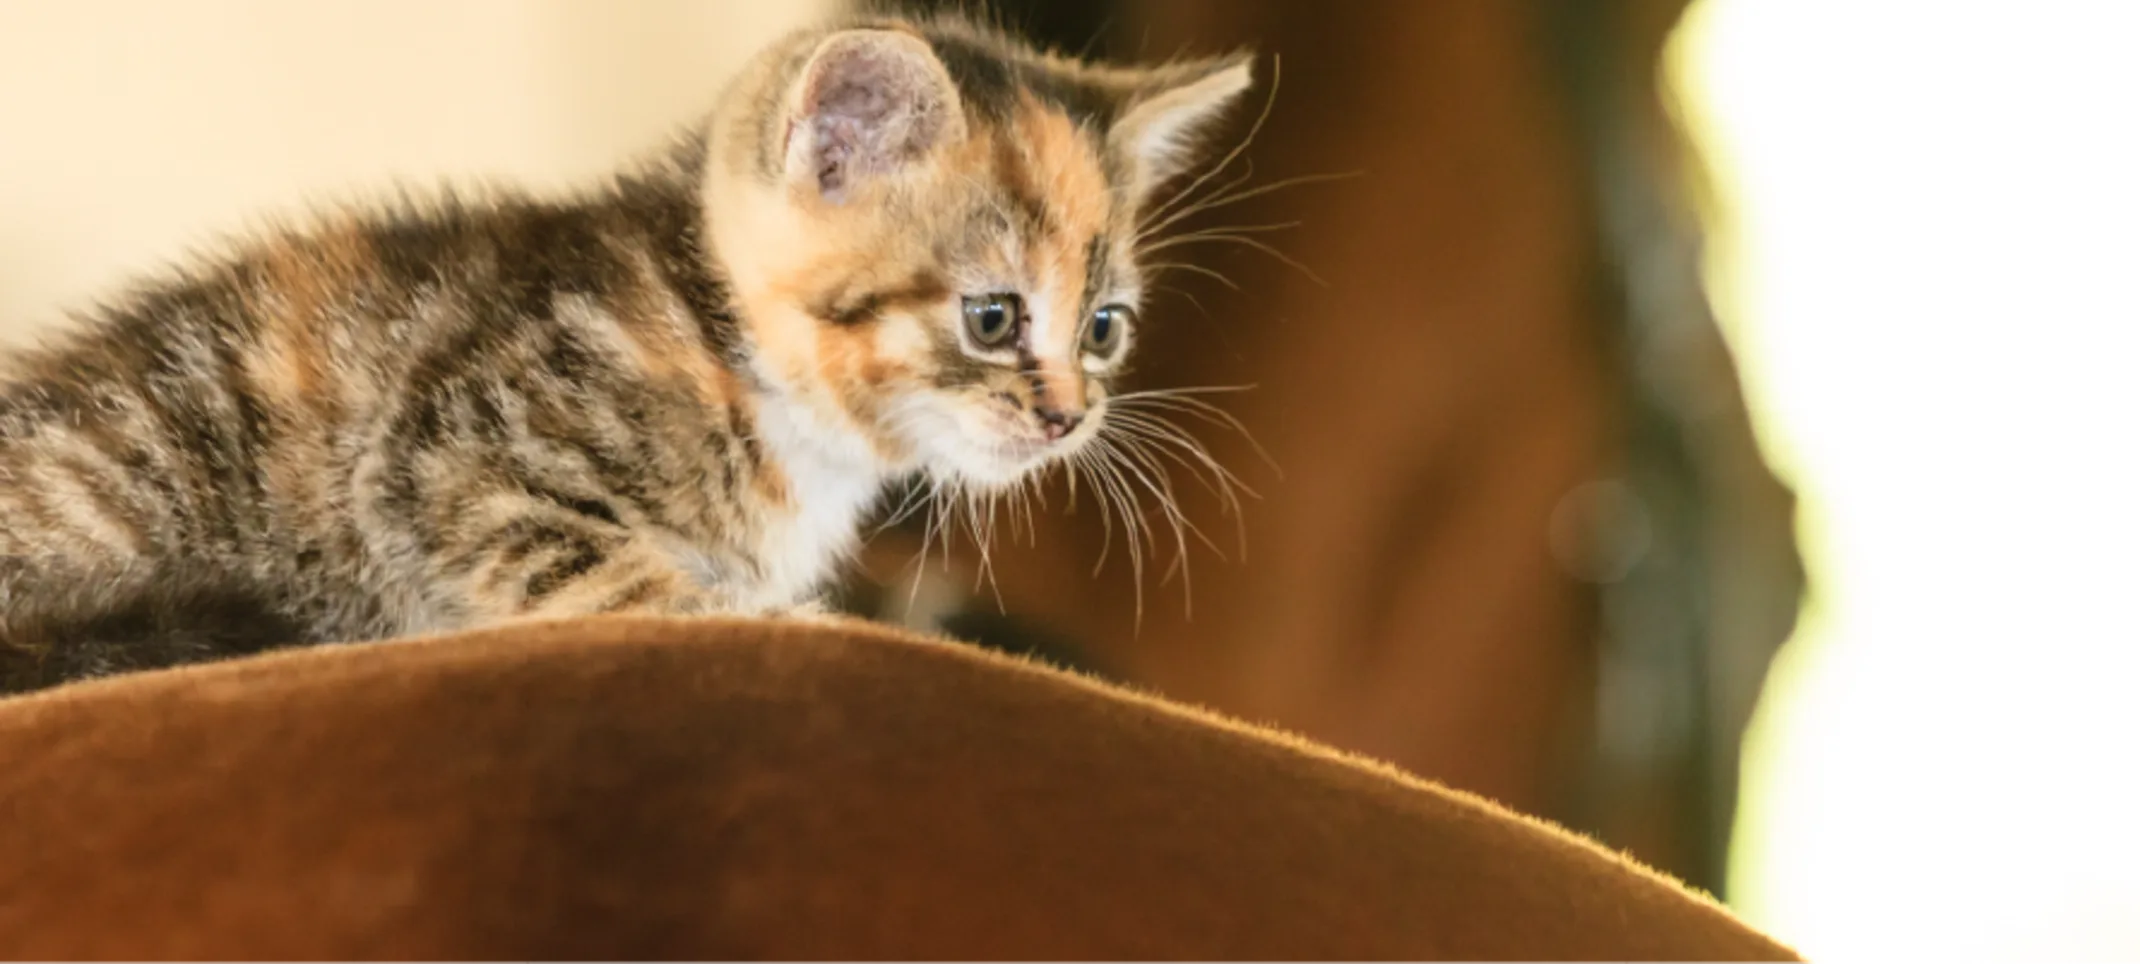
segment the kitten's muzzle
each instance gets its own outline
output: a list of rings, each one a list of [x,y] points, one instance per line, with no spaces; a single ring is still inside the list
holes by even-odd
[[[1073,432],[1081,423],[1085,416],[1084,410],[1067,410],[1045,405],[1033,408],[1043,432],[1049,442],[1058,442]]]

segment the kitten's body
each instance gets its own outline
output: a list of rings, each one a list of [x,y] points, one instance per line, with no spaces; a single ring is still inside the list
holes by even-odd
[[[1121,347],[1101,358],[1089,319],[1107,302],[1134,302],[1137,209],[1167,172],[1183,132],[1247,83],[1240,62],[1133,74],[1044,57],[958,24],[878,24],[798,35],[767,53],[737,82],[705,129],[601,191],[561,201],[502,196],[348,216],[258,243],[107,310],[60,346],[26,356],[0,393],[0,688],[203,656],[260,642],[171,645],[177,613],[205,599],[256,603],[280,643],[371,639],[535,616],[621,611],[771,613],[805,605],[855,541],[858,525],[888,481],[914,473],[998,485],[1072,451],[1093,433]],[[987,341],[973,325],[975,299],[998,290],[1020,298],[1014,340]],[[93,626],[129,611],[166,634],[165,644],[92,646]]]
[[[762,612],[801,602],[839,552],[878,482],[872,466],[854,466],[841,488],[814,486],[807,504],[781,465],[815,461],[806,450],[776,461],[744,375],[734,312],[699,247],[693,167],[681,163],[624,181],[616,191],[575,203],[493,200],[346,224],[274,240],[226,265],[145,294],[7,388],[0,409],[0,544],[14,611],[87,579],[97,584],[85,607],[132,595],[131,583],[169,580],[155,562],[177,547],[189,567],[267,597],[318,639],[357,640],[486,621],[538,606],[557,612],[601,611],[679,594],[669,582],[698,575],[723,593],[706,604]],[[627,528],[668,557],[610,560],[598,578],[584,571],[625,543]]]

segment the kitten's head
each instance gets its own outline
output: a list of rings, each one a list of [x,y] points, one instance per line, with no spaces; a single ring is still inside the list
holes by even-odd
[[[732,90],[714,124],[705,188],[710,232],[742,314],[759,374],[889,469],[922,469],[939,478],[984,486],[1006,485],[1090,442],[1136,338],[1145,281],[1137,233],[1161,186],[1187,170],[1198,135],[1252,83],[1249,57],[1241,56],[1140,69],[1094,66],[1044,54],[961,22],[878,22],[798,36],[766,53]]]

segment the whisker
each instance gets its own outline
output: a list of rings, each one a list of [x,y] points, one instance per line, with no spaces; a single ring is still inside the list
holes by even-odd
[[[1143,470],[1136,473],[1160,500],[1162,509],[1176,524],[1176,536],[1185,555],[1187,547],[1184,534],[1193,535],[1208,548],[1223,558],[1225,554],[1181,509],[1170,476],[1165,470],[1164,465],[1150,450],[1150,443],[1130,437],[1121,437],[1125,449]]]
[[[1255,390],[1261,386],[1253,384],[1237,385],[1186,386],[1157,389],[1146,389],[1109,396],[1113,398],[1128,398],[1194,396],[1218,394],[1237,394]]]
[[[1152,271],[1180,270],[1210,278],[1237,292],[1244,290],[1239,284],[1220,272],[1201,265],[1185,262],[1159,262],[1144,266]]]
[[[973,591],[978,592],[984,578],[999,607],[999,612],[1008,612],[1007,607],[994,571],[992,558],[995,494],[991,491],[982,502],[980,493],[969,493],[968,498],[969,532],[975,541],[980,558],[980,564]]]
[[[1022,518],[1026,539],[1025,544],[1029,547],[1037,547],[1038,541],[1034,510],[1029,498],[1039,502],[1042,512],[1046,509],[1044,490],[1041,480],[1035,478],[1022,481],[1015,490],[1011,510],[1014,535]]]
[[[1238,484],[1229,472],[1209,461],[1190,444],[1142,426],[1134,426],[1126,423],[1118,429],[1123,435],[1157,446],[1156,452],[1166,460],[1180,466],[1202,488],[1221,500],[1222,509],[1230,513],[1237,512],[1240,507],[1234,493]]]
[[[928,481],[925,522],[920,550],[909,564],[914,569],[914,577],[910,587],[907,609],[910,618],[918,599],[919,589],[926,576],[927,562],[932,538],[940,523],[941,480],[932,479]]]
[[[1206,320],[1212,319],[1212,315],[1193,294],[1184,289],[1168,285],[1154,285],[1153,290],[1162,293],[1178,296],[1189,302],[1199,313]]]
[[[1206,478],[1197,463],[1172,450],[1178,443],[1170,439],[1151,439],[1159,457],[1182,467],[1219,501],[1221,514],[1231,519],[1236,533],[1237,554],[1242,561],[1246,561],[1247,551],[1246,514],[1238,492],[1238,483],[1231,480],[1231,474],[1221,468],[1214,469],[1210,477]],[[1214,546],[1214,552],[1224,558],[1227,554]],[[1251,491],[1249,497],[1257,497]]]
[[[1210,471],[1218,478],[1255,498],[1262,498],[1257,492],[1236,474],[1219,463],[1204,445],[1180,427],[1152,413],[1126,408],[1117,412],[1111,412],[1109,417],[1121,419],[1125,430],[1133,429],[1173,448],[1178,448],[1195,459],[1202,468]]]
[[[1258,235],[1280,233],[1304,227],[1304,220],[1263,224],[1220,225],[1168,236],[1160,240],[1160,246],[1140,244],[1136,249],[1140,255],[1148,254],[1165,246],[1214,235]]]
[[[871,531],[864,541],[867,541],[888,530],[896,527],[912,516],[925,502],[921,497],[927,491],[921,485],[912,485],[899,505],[890,516]]]
[[[1106,500],[1096,476],[1090,482],[1103,526],[1103,540],[1092,575],[1096,578],[1103,569],[1112,542],[1113,531],[1111,507]],[[1081,450],[1073,455],[1071,462],[1073,486],[1077,477],[1091,470],[1091,454]]]
[[[1163,585],[1178,570],[1183,578],[1185,616],[1193,616],[1193,588],[1188,561],[1188,533],[1193,533],[1216,553],[1220,551],[1179,509],[1163,468],[1139,445],[1126,438],[1116,440],[1122,442],[1122,464],[1129,469],[1130,475],[1154,496],[1173,535],[1176,549],[1173,561],[1160,581]]]
[[[1284,473],[1276,461],[1239,419],[1231,413],[1196,396],[1252,390],[1252,386],[1212,386],[1189,389],[1172,389],[1143,391],[1114,396],[1109,399],[1110,404],[1119,404],[1127,408],[1142,406],[1186,414],[1234,432],[1249,444],[1266,466],[1282,479]]]
[[[1222,513],[1232,518],[1236,532],[1238,558],[1245,563],[1247,559],[1247,529],[1245,508],[1240,498],[1241,493],[1260,500],[1260,495],[1209,454],[1201,444],[1181,431],[1179,427],[1163,422],[1139,423],[1136,413],[1118,412],[1111,417],[1123,418],[1122,431],[1152,441],[1161,456],[1183,467],[1200,484],[1219,499]]]
[[[1314,184],[1356,179],[1367,175],[1364,170],[1298,175],[1228,194],[1215,194],[1192,207],[1176,211],[1160,221],[1147,225],[1140,226],[1134,238],[1140,241],[1195,215],[1231,206],[1282,190]]]
[[[1183,239],[1169,239],[1153,246],[1148,250],[1155,252],[1194,243],[1222,243],[1248,247],[1262,252],[1299,271],[1310,280],[1322,287],[1330,287],[1329,282],[1300,261],[1272,246],[1254,238],[1222,234],[1215,234]]]
[[[1135,619],[1135,626],[1141,629],[1143,606],[1143,551],[1138,539],[1141,530],[1147,543],[1151,542],[1150,530],[1141,524],[1134,497],[1120,470],[1110,458],[1103,458],[1093,463],[1096,468],[1095,478],[1103,483],[1103,489],[1114,502],[1123,520],[1125,533],[1124,544],[1131,561]],[[1120,458],[1101,436],[1092,441],[1103,456]]]
[[[1133,227],[1132,240],[1139,241],[1162,229],[1167,224],[1175,223],[1180,215],[1203,210],[1212,199],[1225,197],[1244,188],[1255,177],[1255,167],[1253,161],[1246,161],[1240,172],[1224,182],[1213,187],[1200,197],[1191,199],[1186,191],[1169,200],[1168,204],[1141,218]],[[1169,213],[1166,208],[1183,201],[1190,202],[1188,207]]]

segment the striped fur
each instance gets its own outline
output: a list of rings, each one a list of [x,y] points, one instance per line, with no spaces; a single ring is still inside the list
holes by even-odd
[[[704,124],[601,189],[562,200],[503,194],[349,214],[251,243],[104,309],[63,342],[21,357],[0,389],[0,681],[10,689],[287,643],[374,639],[541,617],[624,611],[776,613],[809,606],[887,485],[919,474],[962,486],[1005,486],[1073,453],[1097,431],[1122,354],[1101,358],[1079,347],[1086,322],[1100,306],[1138,304],[1135,228],[1156,187],[1181,169],[1187,135],[1249,84],[1243,58],[1136,69],[1092,66],[1041,53],[964,22],[873,20],[802,32],[771,47],[743,72]],[[965,334],[963,299],[1002,291],[1023,297],[1029,320],[1010,345],[988,349]]]

